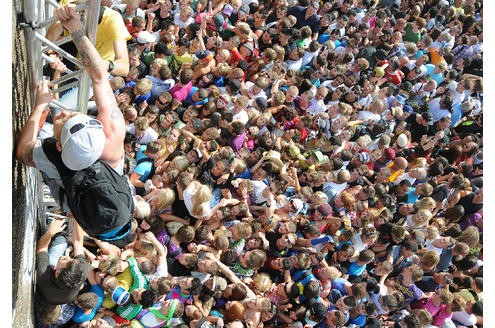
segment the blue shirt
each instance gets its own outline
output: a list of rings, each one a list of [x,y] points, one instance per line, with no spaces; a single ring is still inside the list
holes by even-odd
[[[84,310],[78,306],[77,305],[76,310],[74,316],[73,315],[72,320],[76,323],[81,323],[87,321],[89,321],[93,319],[96,313],[101,306],[104,299],[104,292],[102,288],[97,284],[95,285],[91,285],[91,292],[95,293],[98,297],[98,303],[89,314],[84,313]]]
[[[140,175],[139,181],[145,182],[149,178],[153,168],[153,163],[150,161],[144,161],[140,163],[134,168],[134,172],[135,172]],[[146,149],[147,145],[141,145],[141,146],[136,154],[136,159],[137,163],[140,160],[144,158],[149,158],[148,156],[143,153]]]
[[[361,276],[364,272],[366,268],[366,264],[364,265],[358,265],[356,260],[356,262],[351,262],[348,268],[348,274],[349,276],[353,275],[357,276]]]

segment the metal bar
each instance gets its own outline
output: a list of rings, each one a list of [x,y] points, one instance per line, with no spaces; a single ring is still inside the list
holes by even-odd
[[[56,8],[60,8],[62,6],[54,0],[47,0],[45,1],[51,5]]]
[[[61,86],[58,88],[54,90],[51,91],[54,93],[58,93],[62,92],[71,88],[79,85],[79,81],[75,81],[68,84]]]
[[[63,91],[67,90],[73,87],[78,85],[79,83],[79,81],[74,81],[74,82],[64,85],[54,90],[52,90],[52,93],[59,93]]]
[[[57,100],[52,100],[50,103],[50,105],[59,109],[63,110],[74,111],[74,109],[70,108],[64,104],[60,102]]]
[[[47,39],[43,36],[36,32],[35,33],[35,38],[44,43],[50,48],[54,50],[72,62],[79,67],[82,67],[80,61],[70,54],[55,44],[51,41]]]
[[[65,75],[57,79],[52,80],[49,82],[53,85],[62,83],[67,81],[73,78],[79,79],[80,77],[81,72],[80,71],[76,71]]]
[[[38,24],[34,24],[34,28],[39,29],[41,29],[50,25],[56,22],[57,22],[57,18],[55,16],[53,17],[46,19],[48,20],[43,21]],[[84,2],[77,5],[76,6],[75,10],[78,11],[84,10],[89,5],[85,2]]]
[[[54,43],[59,46],[68,42],[72,41],[72,37],[70,35],[65,37],[64,37],[61,39],[55,41]]]
[[[93,45],[95,43],[97,27],[98,27],[98,21],[100,9],[100,0],[91,0],[85,13],[86,21],[86,35]],[[86,114],[87,110],[89,96],[89,92],[91,81],[86,71],[82,71],[78,93],[78,109],[81,113]]]

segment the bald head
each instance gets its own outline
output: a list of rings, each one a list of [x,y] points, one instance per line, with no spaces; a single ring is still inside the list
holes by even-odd
[[[394,166],[395,168],[404,170],[406,169],[408,165],[408,161],[403,157],[396,157],[394,160]]]

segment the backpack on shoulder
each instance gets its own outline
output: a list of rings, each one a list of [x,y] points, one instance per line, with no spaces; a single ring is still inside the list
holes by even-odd
[[[134,204],[130,188],[125,177],[119,174],[104,161],[98,160],[89,167],[79,171],[73,171],[66,167],[61,158],[61,153],[55,148],[56,141],[54,137],[43,140],[42,148],[48,159],[54,164],[58,171],[62,180],[64,192],[63,192],[73,216],[81,227],[89,236],[100,239],[98,236],[108,232],[125,226],[130,223],[133,217]]]

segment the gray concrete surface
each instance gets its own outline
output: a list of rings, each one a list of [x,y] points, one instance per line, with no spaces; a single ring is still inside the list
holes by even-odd
[[[37,188],[39,177],[37,173],[32,169],[27,170],[15,160],[13,152],[12,157],[12,275],[12,326],[17,328],[34,327],[33,320],[34,267],[34,251],[37,238],[37,216]],[[22,31],[17,28],[17,11],[20,11],[21,1],[12,1],[12,79],[13,83],[12,98],[12,139],[15,143],[11,149],[15,149],[16,135],[26,119],[31,107],[29,101],[29,86],[27,76],[27,69],[25,61],[26,55],[25,42]]]

